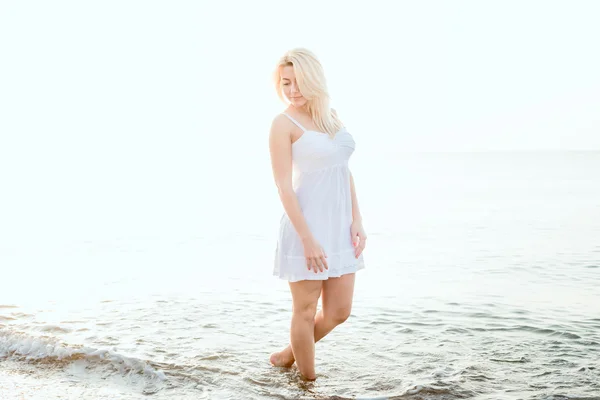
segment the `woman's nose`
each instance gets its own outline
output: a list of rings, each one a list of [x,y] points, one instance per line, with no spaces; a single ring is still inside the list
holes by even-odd
[[[296,84],[294,83],[292,83],[291,86],[291,92],[294,93],[298,92],[298,89]]]

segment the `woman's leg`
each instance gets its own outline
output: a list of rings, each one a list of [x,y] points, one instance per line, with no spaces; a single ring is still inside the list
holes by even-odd
[[[316,343],[330,332],[338,325],[344,322],[350,315],[354,290],[355,277],[355,273],[350,273],[337,278],[333,278],[323,281],[322,292],[322,309],[317,313],[314,323],[314,339]],[[295,360],[292,346],[288,345],[283,351],[275,353],[271,355],[271,363],[276,366],[289,367],[293,364]]]
[[[323,281],[319,280],[304,280],[306,281],[292,282],[289,283],[292,295],[292,301],[293,305],[290,335],[290,341],[296,363],[301,374],[307,379],[312,380],[316,379],[315,370],[314,322],[319,297],[321,293]]]

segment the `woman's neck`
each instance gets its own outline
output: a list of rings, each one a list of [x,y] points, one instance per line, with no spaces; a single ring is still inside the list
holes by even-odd
[[[305,105],[301,107],[296,107],[290,104],[289,108],[288,106],[288,111],[292,111],[299,114],[303,115],[310,116],[310,113],[307,106]]]

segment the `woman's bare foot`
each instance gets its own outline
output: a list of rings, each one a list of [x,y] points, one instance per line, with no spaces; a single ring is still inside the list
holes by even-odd
[[[288,345],[288,347],[282,351],[274,353],[270,356],[270,360],[271,364],[277,367],[284,367],[289,368],[294,364],[295,360],[291,349]]]

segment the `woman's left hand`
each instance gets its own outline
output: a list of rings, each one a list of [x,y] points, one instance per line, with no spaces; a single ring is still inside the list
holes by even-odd
[[[355,254],[356,258],[358,258],[366,246],[366,242],[367,236],[362,225],[362,221],[358,220],[354,220],[351,225],[351,236],[353,245],[355,250]]]

